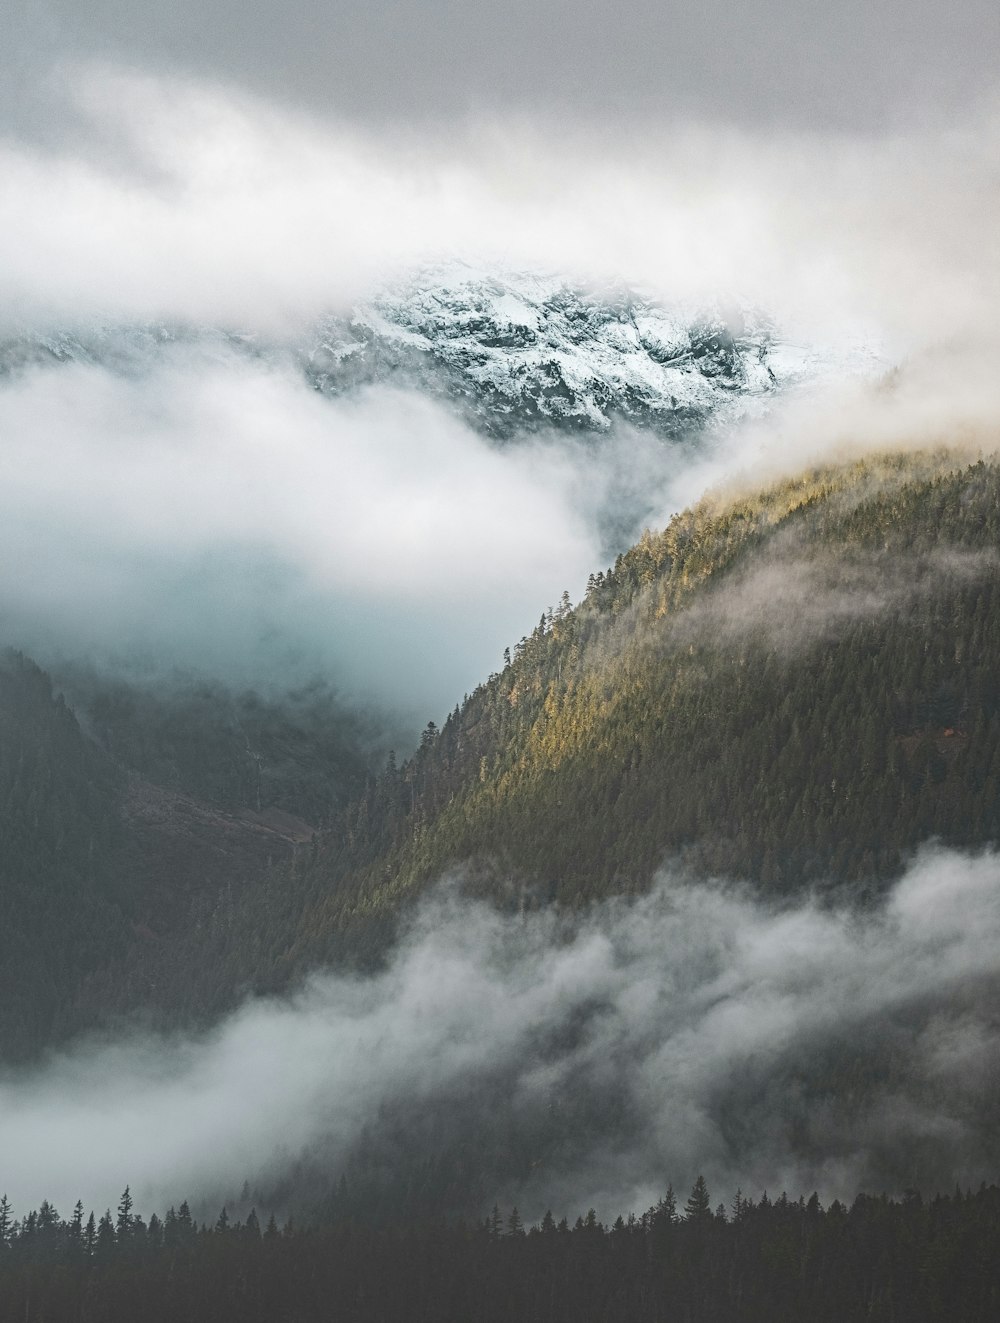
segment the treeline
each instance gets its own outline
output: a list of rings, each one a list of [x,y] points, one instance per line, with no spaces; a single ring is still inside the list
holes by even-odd
[[[332,1319],[398,1323],[503,1323],[512,1318],[531,1323],[606,1323],[610,1320],[766,1323],[853,1323],[981,1323],[1000,1317],[1000,1189],[995,1185],[926,1201],[913,1191],[900,1200],[860,1195],[849,1208],[836,1200],[825,1210],[815,1194],[808,1200],[736,1198],[713,1212],[706,1183],[699,1177],[682,1212],[669,1193],[643,1215],[603,1226],[592,1210],[571,1226],[550,1216],[526,1230],[515,1208],[505,1218],[496,1207],[483,1223],[467,1225],[418,1219],[387,1227],[349,1221],[313,1227],[262,1225],[255,1212],[236,1222],[223,1210],[214,1224],[197,1225],[186,1204],[146,1223],[134,1213],[127,1189],[116,1214],[85,1220],[80,1204],[67,1222],[48,1204],[14,1222],[8,1201],[0,1202],[0,1317],[26,1323],[177,1323],[309,1323]]]

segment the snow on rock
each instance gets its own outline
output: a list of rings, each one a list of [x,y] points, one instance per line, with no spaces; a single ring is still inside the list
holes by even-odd
[[[597,293],[552,277],[454,267],[425,269],[403,286],[386,290],[355,309],[351,319],[329,319],[321,328],[318,344],[307,354],[306,369],[317,388],[335,395],[366,381],[395,380],[452,398],[484,429],[500,436],[544,424],[603,431],[619,418],[673,435],[720,415],[737,413],[802,374],[795,364],[806,359],[785,345],[779,375],[770,361],[777,337],[770,322],[746,308],[671,309],[628,288]]]

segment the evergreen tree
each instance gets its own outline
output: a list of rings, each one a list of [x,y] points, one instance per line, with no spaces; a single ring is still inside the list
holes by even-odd
[[[121,1196],[117,1211],[116,1232],[119,1242],[124,1242],[131,1234],[133,1222],[132,1210],[133,1206],[133,1200],[128,1186],[126,1186]]]
[[[685,1220],[689,1222],[702,1222],[712,1217],[709,1193],[704,1177],[699,1174],[693,1186],[685,1206]]]

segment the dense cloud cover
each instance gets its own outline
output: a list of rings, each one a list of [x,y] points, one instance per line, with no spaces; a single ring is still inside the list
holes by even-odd
[[[193,667],[236,683],[293,683],[319,673],[333,675],[345,693],[404,710],[409,717],[439,716],[500,661],[502,650],[532,626],[565,586],[578,594],[588,574],[608,554],[600,530],[610,513],[659,491],[665,503],[671,472],[657,443],[641,436],[615,436],[585,445],[550,436],[501,452],[443,407],[417,395],[378,387],[334,403],[315,394],[292,369],[250,361],[222,349],[212,356],[179,347],[138,377],[83,365],[33,372],[0,390],[0,427],[6,439],[0,465],[0,592],[5,640],[49,656],[133,657],[160,668]]]
[[[748,128],[650,122],[638,133],[597,135],[563,121],[477,118],[448,130],[400,133],[320,121],[216,86],[87,65],[69,70],[61,86],[69,104],[61,121],[80,126],[48,151],[11,133],[0,139],[0,162],[7,185],[0,202],[5,245],[0,267],[3,323],[68,321],[75,317],[192,319],[249,328],[342,306],[367,291],[374,277],[432,258],[481,260],[558,270],[590,282],[624,277],[672,300],[711,292],[748,297],[786,322],[792,316],[829,337],[854,319],[888,331],[906,347],[986,325],[999,265],[990,221],[996,206],[997,109],[987,103],[954,125],[911,124],[881,135],[831,134],[797,127],[768,135]]]
[[[926,849],[875,914],[812,905],[768,906],[729,886],[692,885],[666,874],[644,900],[604,904],[574,923],[549,912],[506,917],[445,890],[422,906],[387,972],[367,980],[318,975],[290,1001],[255,1001],[197,1040],[146,1038],[86,1045],[0,1083],[4,1129],[2,1179],[19,1207],[47,1196],[67,1207],[79,1196],[101,1209],[129,1182],[142,1204],[232,1198],[247,1178],[261,1189],[276,1188],[303,1156],[334,1182],[363,1138],[369,1149],[407,1135],[423,1156],[464,1139],[482,1158],[497,1131],[534,1136],[539,1146],[531,1171],[488,1173],[480,1198],[507,1197],[533,1216],[552,1207],[610,1213],[651,1203],[670,1181],[681,1187],[701,1170],[719,1192],[770,1186],[851,1198],[858,1188],[941,1188],[978,1179],[995,1166],[1000,954],[1000,866],[996,858]],[[447,1141],[426,1124],[428,1115],[447,1118]]]
[[[995,7],[986,0],[966,0],[959,8],[937,0],[889,0],[876,6],[853,0],[820,6],[773,0],[746,9],[708,0],[696,6],[635,0],[623,5],[599,0],[582,7],[566,0],[426,1],[415,7],[388,0],[326,5],[317,0],[263,0],[250,10],[230,0],[151,5],[128,0],[94,0],[84,7],[67,0],[23,0],[7,32],[0,85],[10,88],[9,107],[27,131],[39,129],[40,84],[74,58],[111,58],[127,66],[196,75],[310,107],[314,112],[383,123],[425,121],[489,110],[509,115],[545,111],[612,124],[617,132],[656,119],[799,126],[874,126],[946,110],[964,110],[995,86],[995,58],[1000,29]]]

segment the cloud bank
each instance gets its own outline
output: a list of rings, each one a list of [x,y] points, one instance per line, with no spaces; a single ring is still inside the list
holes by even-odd
[[[378,388],[332,403],[308,389],[293,368],[256,361],[219,347],[210,351],[181,345],[164,351],[147,372],[119,374],[86,364],[29,372],[0,390],[0,625],[5,641],[51,655],[146,657],[163,667],[194,666],[238,683],[290,681],[332,671],[342,690],[426,717],[445,711],[498,663],[503,648],[526,632],[565,586],[577,595],[590,571],[607,553],[601,530],[609,518],[628,518],[671,478],[662,451],[652,439],[612,437],[585,447],[546,437],[501,453],[442,406],[414,394]]]
[[[574,923],[550,913],[505,916],[446,891],[424,904],[386,973],[366,981],[318,975],[293,1000],[252,1002],[198,1040],[147,1038],[86,1045],[0,1083],[0,1181],[20,1208],[47,1197],[68,1208],[78,1196],[102,1209],[129,1181],[142,1204],[231,1198],[247,1178],[261,1190],[279,1189],[290,1170],[322,1172],[332,1186],[361,1147],[411,1160],[464,1144],[486,1171],[471,1198],[515,1200],[532,1217],[548,1206],[571,1213],[592,1205],[607,1214],[648,1205],[672,1181],[681,1188],[702,1170],[718,1193],[769,1186],[852,1198],[857,1189],[940,1188],[979,1179],[997,1163],[997,1103],[1000,1066],[1000,863],[992,853],[972,857],[928,847],[877,912],[767,906],[735,888],[683,884],[665,875],[648,898],[604,905]],[[506,1170],[489,1170],[488,1154],[499,1132]]]
[[[479,116],[445,130],[365,130],[309,117],[212,84],[130,73],[109,65],[83,65],[65,71],[66,121],[80,126],[46,151],[13,134],[0,141],[0,162],[6,182],[0,216],[7,242],[0,263],[0,306],[5,324],[60,324],[77,318],[193,320],[246,328],[317,315],[363,295],[375,278],[437,257],[558,270],[588,282],[624,278],[671,299],[742,295],[778,316],[830,334],[857,320],[886,331],[904,347],[991,325],[1000,268],[991,226],[999,185],[993,168],[999,131],[996,109],[985,103],[950,127],[920,125],[875,135],[785,129],[771,133],[651,120],[637,133],[597,132],[556,119]]]

